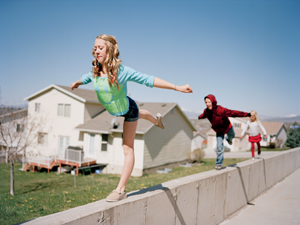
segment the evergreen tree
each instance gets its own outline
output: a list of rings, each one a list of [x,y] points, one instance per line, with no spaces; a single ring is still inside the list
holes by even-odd
[[[288,147],[294,148],[295,147],[300,147],[300,128],[299,123],[298,125],[296,121],[293,125],[294,126],[299,126],[299,128],[294,129],[290,128],[287,138],[285,145]]]

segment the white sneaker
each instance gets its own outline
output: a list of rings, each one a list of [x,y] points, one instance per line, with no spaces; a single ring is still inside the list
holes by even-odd
[[[158,127],[162,129],[166,128],[165,127],[164,123],[162,121],[162,117],[160,113],[157,113],[156,117],[158,121],[158,125],[155,125]]]
[[[252,157],[252,160],[255,160],[255,157]]]
[[[121,193],[116,190],[114,190],[107,196],[106,201],[109,202],[114,202],[119,201],[128,197],[127,196],[126,191],[122,192],[124,193]]]

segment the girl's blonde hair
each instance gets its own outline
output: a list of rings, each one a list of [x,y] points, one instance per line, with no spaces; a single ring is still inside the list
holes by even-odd
[[[254,110],[253,110],[249,113],[252,115],[253,113],[255,117],[255,121],[260,122],[256,111]],[[250,120],[251,120],[251,119],[250,118]]]
[[[117,79],[117,73],[122,61],[118,58],[120,53],[119,53],[117,40],[114,36],[106,35],[107,34],[102,34],[96,37],[96,38],[104,40],[106,43],[106,53],[107,55],[105,60],[102,64],[103,72],[109,77],[107,78],[110,85],[111,85],[115,84],[119,89],[119,85]],[[97,65],[97,61],[95,53],[95,49],[93,47],[92,54],[95,58],[92,62],[93,67],[92,71],[94,77],[100,75],[100,69]]]

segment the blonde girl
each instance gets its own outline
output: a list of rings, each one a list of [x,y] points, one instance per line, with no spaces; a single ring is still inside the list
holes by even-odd
[[[252,110],[250,114],[251,114],[250,119],[247,123],[245,128],[243,130],[240,137],[242,140],[242,138],[249,127],[249,138],[248,140],[251,144],[252,159],[255,159],[255,142],[257,145],[258,151],[258,155],[262,154],[261,153],[261,149],[260,145],[261,137],[259,127],[263,131],[264,135],[264,137],[267,137],[266,131],[265,129],[260,122],[258,118],[257,113],[256,111]]]
[[[127,198],[125,187],[134,167],[134,142],[138,119],[146,119],[164,130],[164,125],[160,114],[159,113],[155,116],[148,111],[139,109],[136,103],[131,98],[127,96],[127,82],[131,81],[145,85],[149,87],[154,87],[179,91],[185,93],[192,93],[192,89],[188,84],[181,86],[175,85],[156,77],[140,73],[126,66],[122,65],[119,56],[118,44],[116,38],[109,35],[103,34],[96,37],[95,43],[91,53],[95,58],[92,63],[93,67],[91,72],[82,76],[79,80],[71,84],[71,89],[78,88],[80,85],[92,82],[99,101],[111,115],[124,117],[123,136],[124,165],[118,186],[107,196],[106,200],[110,202]]]

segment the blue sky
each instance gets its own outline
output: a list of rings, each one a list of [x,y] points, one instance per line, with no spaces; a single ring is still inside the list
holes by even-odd
[[[201,113],[205,106],[203,99],[207,94],[214,94],[219,104],[227,108],[249,112],[254,109],[259,115],[276,116],[300,115],[300,1],[296,0],[216,0],[198,1],[159,0],[137,1],[132,0],[120,1],[88,0],[82,1],[60,0],[11,0],[1,0],[0,5],[0,75],[1,103],[12,105],[24,104],[24,98],[52,84],[69,85],[91,70],[92,52],[95,37],[103,33],[113,35],[117,38],[123,64],[143,73],[153,75],[178,85],[189,83],[193,89],[194,94],[185,94],[167,90],[152,88],[133,83],[128,84],[130,95],[134,100],[144,102],[176,102],[184,109]],[[82,88],[93,89],[90,84]]]

